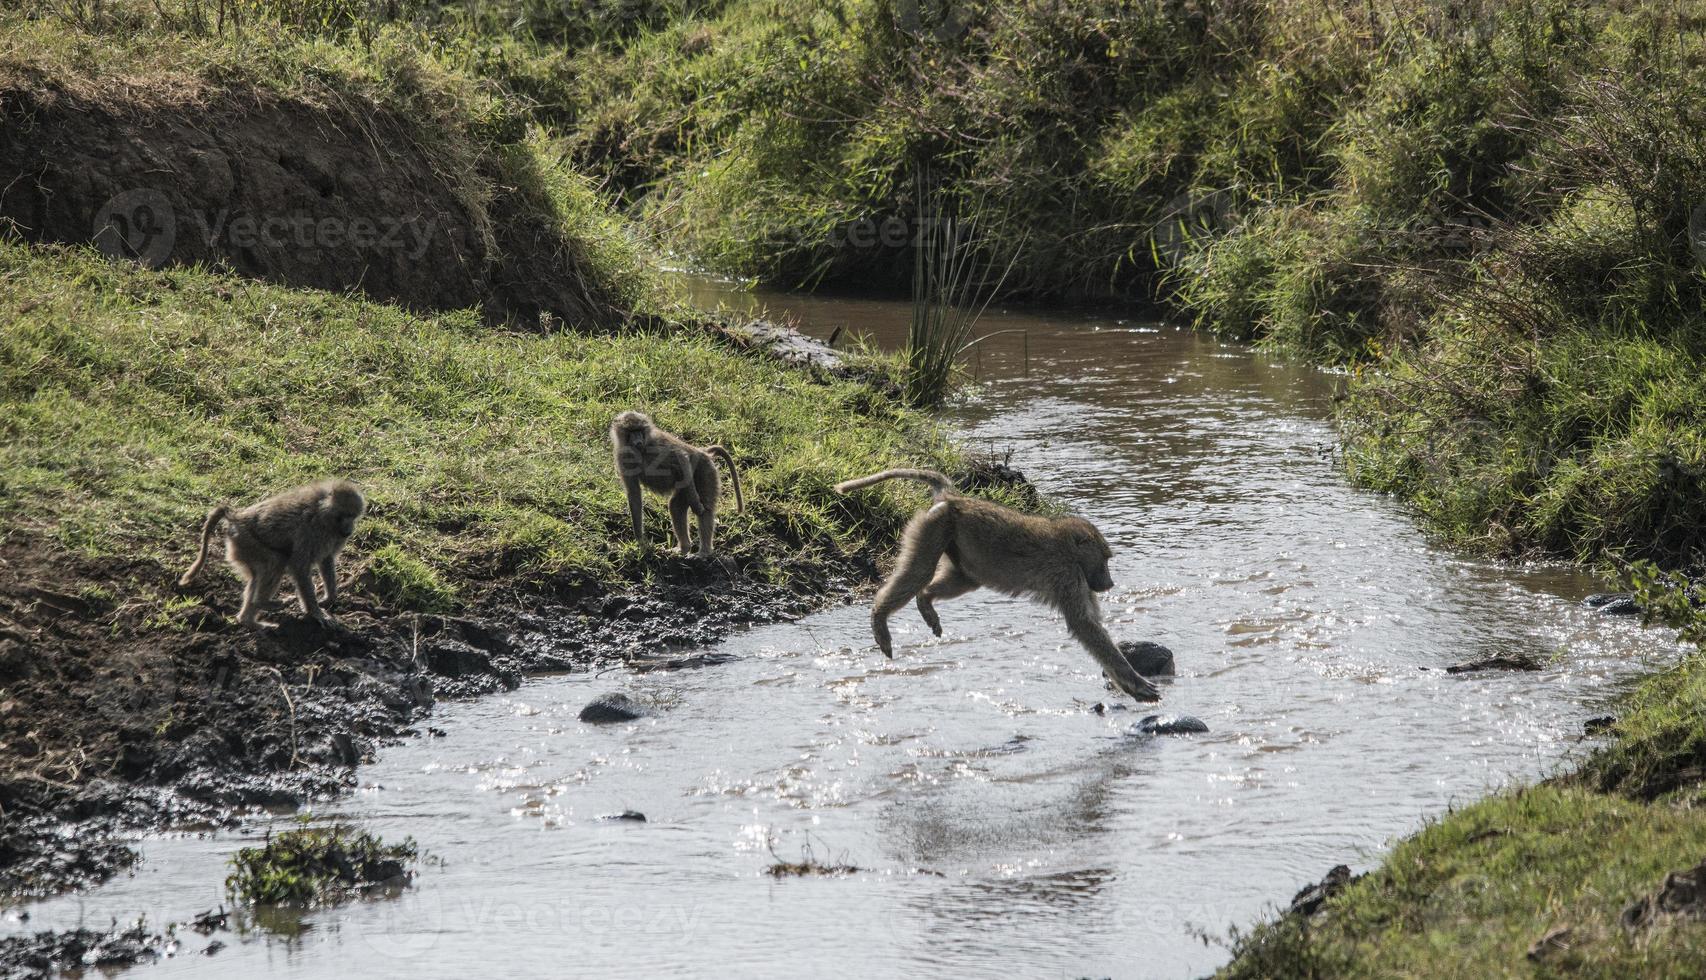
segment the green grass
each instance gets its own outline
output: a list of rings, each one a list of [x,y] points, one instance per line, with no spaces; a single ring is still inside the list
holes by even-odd
[[[1658,889],[1667,873],[1694,868],[1706,853],[1706,815],[1691,807],[1650,805],[1578,788],[1544,786],[1500,794],[1447,815],[1398,843],[1380,867],[1330,899],[1324,913],[1306,924],[1292,918],[1259,927],[1235,942],[1238,958],[1219,975],[1226,977],[1376,977],[1580,975],[1610,977],[1696,975],[1706,960],[1706,922],[1682,920],[1667,922],[1639,935],[1627,934],[1618,921],[1627,904]],[[1525,956],[1533,942],[1560,926],[1571,929],[1572,947],[1536,965]]]
[[[873,0],[801,5],[735,0],[700,6],[643,5],[629,28],[566,55],[523,37],[467,61],[470,70],[530,95],[533,117],[561,130],[569,154],[666,246],[711,269],[789,286],[825,283],[905,289],[916,270],[910,245],[871,234],[885,220],[911,226],[927,169],[947,208],[978,212],[991,254],[1016,257],[1006,292],[1041,297],[1155,298],[1215,331],[1353,371],[1341,412],[1355,478],[1411,500],[1435,532],[1456,545],[1502,555],[1544,552],[1594,561],[1610,553],[1690,563],[1706,511],[1698,470],[1706,428],[1696,397],[1706,284],[1689,239],[1693,208],[1706,197],[1706,101],[1693,81],[1706,66],[1702,2],[1365,3],[1360,0],[1291,0],[1227,7],[1018,4],[957,5],[948,24]]]
[[[1695,976],[1706,963],[1706,921],[1676,918],[1635,934],[1624,930],[1619,917],[1631,903],[1659,889],[1667,873],[1692,869],[1706,856],[1706,652],[1698,651],[1647,677],[1623,699],[1609,739],[1570,769],[1538,786],[1507,791],[1445,815],[1398,843],[1375,870],[1329,900],[1322,915],[1307,921],[1284,917],[1234,937],[1235,960],[1221,973],[1226,977],[1516,975]],[[1685,577],[1643,563],[1632,570],[1638,597],[1653,618],[1676,627],[1694,643],[1706,638],[1706,608],[1695,605]],[[1537,939],[1561,927],[1570,930],[1570,946],[1531,963],[1526,954]]]
[[[244,502],[323,475],[347,475],[364,485],[374,505],[352,546],[351,557],[372,562],[378,584],[391,598],[432,609],[490,587],[568,580],[615,583],[645,571],[629,532],[622,489],[611,469],[606,428],[617,411],[638,406],[689,439],[728,445],[742,467],[750,501],[746,515],[724,514],[727,548],[761,574],[780,571],[797,556],[855,550],[896,529],[907,501],[898,496],[842,497],[831,490],[835,481],[911,459],[952,466],[954,455],[932,424],[849,382],[824,383],[693,334],[547,335],[493,332],[471,313],[419,316],[353,298],[258,285],[193,269],[141,270],[79,250],[0,244],[0,248],[0,521],[91,556],[142,556],[173,566],[188,562],[200,516],[218,501]],[[651,505],[648,532],[661,543],[668,517]]]

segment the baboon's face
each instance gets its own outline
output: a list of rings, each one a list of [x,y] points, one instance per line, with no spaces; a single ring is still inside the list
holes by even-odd
[[[613,425],[613,431],[618,445],[624,448],[637,449],[647,441],[651,428],[651,420],[641,413],[629,411],[618,415]]]
[[[366,507],[365,501],[358,493],[340,492],[334,495],[330,515],[334,529],[339,536],[347,538],[355,533],[357,521],[364,515]]]
[[[1085,575],[1087,585],[1092,592],[1100,593],[1110,590],[1115,586],[1109,570],[1111,551],[1100,533],[1086,521],[1080,521],[1075,534],[1079,563]]]

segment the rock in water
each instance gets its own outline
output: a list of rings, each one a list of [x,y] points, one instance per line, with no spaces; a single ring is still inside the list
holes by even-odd
[[[580,721],[591,724],[607,724],[629,721],[644,717],[647,713],[645,709],[626,694],[619,692],[613,692],[598,696],[582,709],[578,717]]]
[[[1319,911],[1328,899],[1354,880],[1348,865],[1338,865],[1331,869],[1319,883],[1305,887],[1295,895],[1288,909],[1289,914],[1307,918]]]
[[[1209,727],[1197,717],[1187,715],[1175,716],[1149,715],[1140,720],[1135,727],[1135,731],[1145,734],[1160,735],[1177,735],[1209,732]]]
[[[1129,641],[1119,643],[1118,647],[1122,654],[1136,671],[1145,677],[1160,676],[1172,676],[1175,672],[1175,660],[1172,651],[1160,644],[1146,641]]]
[[[1582,600],[1581,606],[1594,609],[1605,615],[1636,615],[1641,613],[1641,608],[1632,593],[1599,593],[1588,596]]]
[[[619,813],[603,815],[600,820],[611,822],[627,822],[644,823],[648,821],[646,817],[642,812],[631,810],[626,810]]]
[[[1542,669],[1543,664],[1534,658],[1525,656],[1505,656],[1501,655],[1452,665],[1445,668],[1446,673],[1455,674],[1493,670],[1524,671],[1536,671]]]

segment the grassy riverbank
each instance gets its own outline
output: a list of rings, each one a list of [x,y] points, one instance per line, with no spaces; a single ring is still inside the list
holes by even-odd
[[[856,552],[900,519],[900,510],[870,513],[830,489],[838,479],[924,454],[948,465],[947,446],[926,423],[854,382],[824,381],[730,349],[708,333],[520,334],[491,331],[471,312],[418,317],[392,307],[329,294],[269,287],[193,269],[144,270],[83,251],[0,245],[0,469],[0,513],[15,533],[44,537],[88,557],[148,557],[168,567],[187,563],[199,517],[216,501],[244,501],[329,472],[363,483],[375,504],[355,555],[372,565],[383,597],[407,606],[438,607],[490,589],[566,584],[617,586],[646,570],[630,535],[621,485],[611,473],[606,428],[617,411],[642,405],[662,423],[700,442],[722,441],[740,462],[752,504],[745,515],[723,515],[728,551],[756,574],[781,580],[805,552]],[[661,547],[668,515],[652,506],[648,530]]]
[[[831,486],[850,475],[910,461],[956,470],[966,462],[929,418],[899,406],[884,362],[852,356],[851,372],[788,367],[703,315],[676,306],[654,262],[517,96],[463,70],[414,27],[332,17],[293,24],[286,5],[233,4],[222,28],[201,3],[119,3],[0,12],[0,173],[0,319],[0,902],[101,881],[134,857],[113,835],[140,827],[225,821],[243,807],[294,805],[346,789],[352,767],[414,729],[436,700],[516,687],[526,673],[625,657],[644,665],[747,624],[798,615],[867,579],[914,500],[898,494],[842,497]],[[231,627],[240,586],[220,563],[189,590],[175,588],[205,513],[332,473],[360,481],[373,506],[345,554],[337,627],[280,615],[277,630]],[[688,439],[727,445],[742,468],[748,511],[724,510],[715,561],[666,555],[666,513],[652,500],[645,529],[660,553],[647,560],[633,540],[605,429],[618,410],[640,407]],[[0,943],[0,968],[21,969],[44,949],[79,949],[50,937]]]
[[[715,269],[780,284],[904,287],[910,268],[907,233],[920,193],[938,193],[959,214],[974,214],[991,255],[1017,259],[1007,285],[1014,294],[1161,303],[1214,330],[1352,370],[1341,415],[1354,477],[1409,499],[1436,532],[1456,545],[1502,556],[1541,552],[1594,561],[1611,554],[1690,564],[1706,519],[1706,407],[1697,384],[1705,293],[1693,213],[1706,194],[1705,96],[1694,82],[1706,61],[1702,3],[1379,3],[1291,0],[1260,4],[779,4],[733,0],[724,4],[640,5],[652,15],[569,55],[513,41],[474,67],[535,95],[535,112],[560,124],[572,155],[666,244]]]
[[[1699,207],[1706,198],[1706,97],[1697,82],[1706,59],[1701,3],[1378,3],[1296,0],[1259,4],[778,4],[648,5],[654,16],[576,52],[566,73],[546,68],[559,55],[516,42],[486,67],[541,94],[538,111],[561,120],[576,159],[663,242],[716,269],[784,285],[902,286],[907,222],[920,195],[943,187],[960,213],[975,213],[992,256],[1018,258],[1009,285],[1019,295],[1155,302],[1209,329],[1346,369],[1339,416],[1352,478],[1403,497],[1444,542],[1484,554],[1616,563],[1640,558],[1698,571],[1706,522],[1706,346]],[[1625,931],[1622,910],[1700,860],[1706,661],[1693,657],[1659,674],[1629,700],[1607,744],[1570,775],[1452,812],[1409,840],[1312,920],[1289,918],[1242,938],[1232,975],[1414,975],[1464,967],[1495,976],[1576,969],[1599,975],[1689,973],[1706,960],[1706,928],[1684,916]],[[1570,931],[1529,959],[1530,945],[1557,928]]]
[[[155,755],[229,716],[226,754],[273,772],[310,760],[348,765],[361,752],[297,729],[296,709],[360,656],[368,679],[421,669],[407,630],[327,655],[316,633],[286,655],[220,634],[211,653],[190,601],[166,590],[204,508],[335,469],[366,482],[377,505],[351,555],[382,620],[408,609],[466,608],[495,591],[610,590],[663,573],[626,543],[600,431],[614,410],[640,403],[690,437],[725,441],[746,467],[754,510],[728,522],[727,549],[754,578],[787,581],[799,555],[853,554],[902,516],[891,503],[867,514],[827,490],[836,477],[906,457],[953,461],[926,423],[859,385],[810,379],[730,350],[674,319],[604,199],[628,210],[657,243],[713,268],[786,285],[903,286],[912,267],[907,229],[925,192],[972,216],[1015,294],[1161,304],[1211,329],[1346,369],[1341,418],[1352,476],[1406,498],[1445,541],[1485,553],[1699,564],[1706,475],[1706,290],[1697,249],[1706,160],[1701,2],[1479,3],[1280,0],[1270,3],[721,3],[399,5],[383,24],[356,4],[242,4],[244,24],[212,27],[202,3],[118,3],[3,15],[4,161],[35,175],[44,130],[72,148],[177,132],[170,162],[211,159],[199,135],[163,124],[194,115],[236,139],[250,163],[277,159],[285,199],[222,183],[186,166],[170,191],[195,209],[329,200],[333,211],[382,199],[341,175],[389,172],[390,214],[430,207],[428,261],[356,262],[334,248],[270,263],[180,239],[178,259],[226,264],[277,286],[194,269],[140,270],[53,248],[5,246],[0,264],[0,515],[11,529],[0,570],[0,673],[7,683],[5,820],[32,806],[69,813],[63,788],[110,775],[178,786],[208,763]],[[1691,659],[1649,680],[1580,771],[1453,812],[1417,834],[1310,920],[1287,918],[1244,937],[1232,974],[1410,975],[1469,965],[1483,972],[1688,973],[1706,959],[1706,926],[1681,918],[1626,932],[1620,911],[1701,858],[1706,661]],[[139,694],[54,743],[33,734],[99,678],[115,638],[167,656],[181,686],[165,697]],[[41,198],[85,207],[63,226],[81,236],[106,195],[163,172],[152,159],[108,155]],[[44,669],[15,652],[81,605],[86,630]],[[277,134],[356,133],[322,160],[299,161]],[[230,662],[243,668],[243,715],[216,699]],[[419,705],[405,698],[369,735],[393,734]],[[1570,935],[1528,960],[1530,944],[1561,927]],[[39,850],[4,840],[7,866]],[[54,219],[45,202],[20,223]],[[242,743],[259,717],[271,734]]]
[[[1631,908],[1663,891],[1668,874],[1693,871],[1706,855],[1706,767],[1706,730],[1699,711],[1706,700],[1706,655],[1697,654],[1643,682],[1625,705],[1608,744],[1592,752],[1579,767],[1533,787],[1516,788],[1449,812],[1403,840],[1371,872],[1346,886],[1314,917],[1287,915],[1235,937],[1235,958],[1222,977],[1423,976],[1438,972],[1493,976],[1683,976],[1697,974],[1706,962],[1706,925],[1690,897],[1661,914],[1637,919]]]

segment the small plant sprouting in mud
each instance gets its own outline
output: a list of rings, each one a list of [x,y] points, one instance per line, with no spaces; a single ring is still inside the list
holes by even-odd
[[[268,836],[263,846],[240,849],[231,859],[232,873],[226,878],[226,887],[236,900],[255,905],[289,904],[306,906],[335,904],[379,885],[406,885],[414,873],[409,867],[419,856],[412,837],[397,844],[387,844],[372,834],[342,825],[302,828]]]
[[[801,848],[799,861],[787,861],[775,852],[776,840],[773,836],[765,844],[774,862],[766,868],[766,873],[775,878],[817,876],[841,876],[860,872],[864,869],[846,862],[844,853],[831,863],[819,860],[808,836]]]

